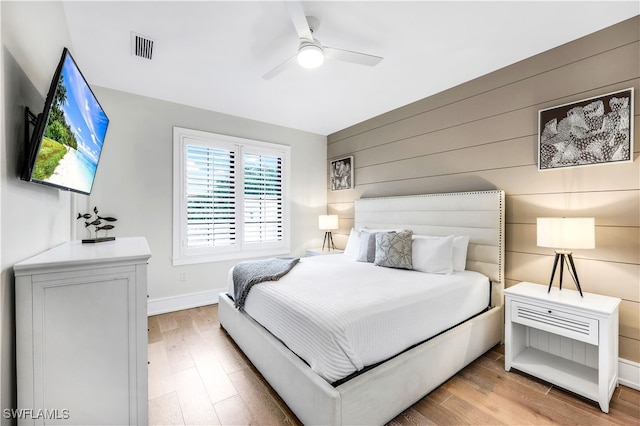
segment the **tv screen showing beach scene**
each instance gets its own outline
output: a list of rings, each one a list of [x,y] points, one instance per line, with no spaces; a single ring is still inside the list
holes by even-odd
[[[77,192],[87,194],[91,192],[107,129],[109,120],[87,83],[69,52],[65,48],[61,61],[61,65],[52,84],[53,96],[48,98],[43,115],[47,120],[40,138],[38,150],[31,172],[30,180]]]

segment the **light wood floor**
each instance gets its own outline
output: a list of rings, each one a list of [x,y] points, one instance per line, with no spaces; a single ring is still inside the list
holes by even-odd
[[[262,378],[219,325],[217,305],[213,305],[149,317],[149,422],[153,425],[275,425],[300,424],[296,417]],[[517,373],[504,371],[503,346],[496,346],[462,371],[392,420],[389,425],[483,425],[506,424],[529,425],[557,424],[596,425],[640,425],[640,392],[620,385],[615,391],[608,414],[601,413],[596,403],[586,400],[531,377]]]

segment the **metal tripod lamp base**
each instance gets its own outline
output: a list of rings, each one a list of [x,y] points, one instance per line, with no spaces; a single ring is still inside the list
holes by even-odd
[[[326,244],[328,250],[336,250],[335,246],[333,242],[332,235],[331,231],[326,231],[325,234],[322,249],[324,250]]]
[[[556,250],[552,273],[551,278],[549,284],[548,293],[550,292],[558,264],[560,265],[559,272],[559,289],[562,290],[563,275],[564,265],[567,264],[567,269],[572,276],[581,297],[584,297],[580,286],[578,277],[571,251],[561,250]]]

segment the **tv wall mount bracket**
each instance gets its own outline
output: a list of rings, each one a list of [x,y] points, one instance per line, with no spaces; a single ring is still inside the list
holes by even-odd
[[[27,153],[30,146],[31,139],[30,132],[30,125],[35,127],[39,119],[41,114],[36,115],[28,108],[30,107],[25,107],[25,112],[24,116],[25,120],[25,146],[27,149]]]

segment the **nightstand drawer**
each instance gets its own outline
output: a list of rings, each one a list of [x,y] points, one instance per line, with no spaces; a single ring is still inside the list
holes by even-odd
[[[581,341],[598,346],[598,320],[596,319],[585,317],[553,308],[530,304],[517,301],[511,301],[511,321],[517,323]]]

